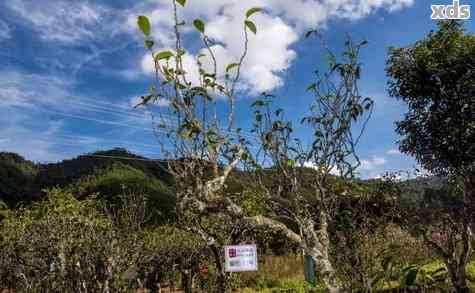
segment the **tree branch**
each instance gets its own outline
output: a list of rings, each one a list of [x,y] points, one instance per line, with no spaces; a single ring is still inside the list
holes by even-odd
[[[269,218],[262,216],[255,216],[251,217],[245,217],[241,220],[250,225],[257,226],[265,226],[269,228],[273,231],[282,233],[290,240],[298,244],[303,249],[305,245],[301,236],[290,229],[284,224]]]

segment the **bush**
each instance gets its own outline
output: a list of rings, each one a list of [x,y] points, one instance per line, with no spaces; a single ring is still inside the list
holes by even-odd
[[[42,202],[36,203],[29,209],[20,209],[2,221],[0,228],[0,288],[12,288],[19,292],[95,292],[122,291],[126,286],[122,277],[131,260],[130,247],[126,241],[119,239],[111,221],[98,209],[97,201],[93,198],[79,202],[72,194],[58,189],[47,190],[47,198]]]
[[[208,265],[208,261],[206,245],[197,235],[176,228],[172,226],[164,226],[143,232],[143,245],[140,260],[137,264],[138,277],[147,289],[156,290],[159,284],[168,283],[173,287],[178,276],[181,278],[181,284],[182,288],[187,289],[191,288],[194,279],[199,272],[200,267]]]

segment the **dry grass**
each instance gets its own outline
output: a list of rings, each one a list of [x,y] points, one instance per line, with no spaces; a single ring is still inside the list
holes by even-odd
[[[257,272],[248,272],[240,273],[240,279],[247,283],[252,283],[262,281],[278,281],[287,279],[300,280],[304,280],[304,270],[303,259],[302,255],[290,255],[288,256],[265,256],[259,259],[259,267]]]

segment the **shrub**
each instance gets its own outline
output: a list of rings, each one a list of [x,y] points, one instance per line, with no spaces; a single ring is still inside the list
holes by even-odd
[[[0,287],[12,288],[19,292],[95,292],[122,291],[125,286],[122,276],[131,261],[129,245],[118,238],[111,221],[98,209],[97,201],[93,198],[79,202],[72,194],[58,189],[53,189],[46,192],[48,197],[42,202],[36,203],[29,209],[20,209],[2,221],[0,228]]]
[[[181,278],[181,285],[185,290],[186,293],[191,287],[194,279],[199,272],[200,267],[208,265],[206,245],[197,235],[178,229],[172,226],[163,226],[158,228],[145,231],[143,235],[143,245],[140,260],[137,264],[138,277],[147,289],[156,290],[161,283],[168,282],[173,286],[178,276]],[[209,288],[211,284],[202,284]]]

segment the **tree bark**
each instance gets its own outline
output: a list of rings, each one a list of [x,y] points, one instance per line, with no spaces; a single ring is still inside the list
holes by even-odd
[[[315,261],[316,267],[315,265],[317,275],[325,285],[327,288],[327,292],[332,293],[337,293],[343,291],[341,286],[338,282],[336,277],[336,273],[328,257],[328,252],[323,252],[318,249],[313,248],[309,248],[307,252],[313,259]]]
[[[182,286],[183,291],[184,289],[184,293],[192,293],[192,280],[193,276],[191,271],[187,270],[181,272]]]
[[[447,266],[451,279],[453,285],[457,293],[469,293],[470,291],[467,284],[466,277],[466,269],[465,265],[456,263],[448,263]]]
[[[214,257],[217,274],[217,288],[216,292],[219,293],[225,293],[226,291],[226,273],[225,273],[221,257],[221,252],[216,245],[213,245],[210,247]]]
[[[470,256],[472,252],[472,233],[471,228],[470,221],[466,221],[463,226],[463,230],[461,236],[462,246],[460,254],[457,259],[455,252],[453,252],[456,259],[449,261],[447,265],[451,278],[453,284],[457,292],[462,293],[469,292],[467,284],[467,278],[466,267],[470,259]]]
[[[343,292],[343,287],[340,285],[336,276],[336,272],[330,260],[329,253],[330,242],[329,239],[327,219],[327,215],[322,212],[318,231],[315,228],[315,224],[311,219],[303,222],[299,222],[302,232],[302,236],[301,236],[290,229],[282,223],[263,216],[245,217],[243,220],[248,224],[259,226],[265,226],[274,231],[278,231],[282,233],[290,240],[298,244],[315,262],[317,275],[327,287],[327,292],[334,293],[339,292]]]
[[[315,262],[315,266],[317,275],[326,286],[327,288],[327,292],[332,293],[343,292],[343,289],[338,280],[336,272],[331,262],[329,254],[330,244],[328,230],[327,218],[326,214],[322,212],[320,219],[319,229],[316,232],[313,221],[308,222],[303,228],[305,237],[304,238],[307,253],[312,257]]]

